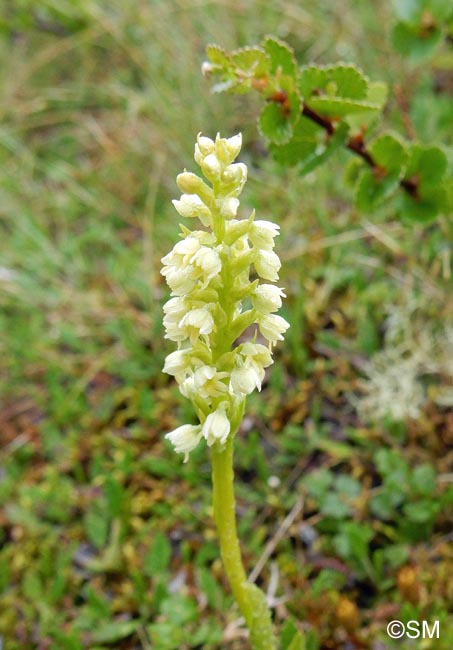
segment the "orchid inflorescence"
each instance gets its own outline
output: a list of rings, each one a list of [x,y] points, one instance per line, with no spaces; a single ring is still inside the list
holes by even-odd
[[[171,297],[164,306],[166,337],[178,344],[178,349],[167,356],[163,371],[176,377],[181,393],[192,401],[200,421],[198,425],[184,424],[166,435],[177,451],[185,454],[185,460],[203,437],[210,447],[216,443],[222,447],[240,422],[246,396],[256,388],[261,389],[266,367],[272,364],[272,346],[281,339],[289,324],[281,316],[274,314],[282,305],[283,290],[271,283],[277,281],[281,263],[273,248],[279,226],[269,221],[255,220],[253,211],[248,219],[237,219],[239,197],[247,178],[247,166],[242,163],[234,163],[243,143],[241,133],[226,140],[217,134],[216,141],[198,134],[194,157],[208,183],[195,174],[185,171],[177,176],[177,184],[183,193],[180,199],[172,202],[181,217],[199,219],[204,229],[191,231],[181,224],[181,239],[162,260],[162,272],[171,290]],[[268,342],[268,347],[257,342],[258,331]],[[250,327],[252,334],[245,342],[241,337]],[[252,264],[258,279],[250,279]]]

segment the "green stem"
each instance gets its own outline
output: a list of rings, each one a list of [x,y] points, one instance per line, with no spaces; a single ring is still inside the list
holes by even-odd
[[[219,538],[221,556],[233,595],[245,620],[250,633],[250,639],[253,650],[277,650],[277,640],[274,635],[270,613],[264,593],[255,585],[248,583],[242,561],[236,526],[234,487],[233,455],[234,437],[231,433],[224,449],[212,449],[212,471],[214,516]]]

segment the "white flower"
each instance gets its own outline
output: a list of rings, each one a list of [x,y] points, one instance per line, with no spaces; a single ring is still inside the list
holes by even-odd
[[[255,268],[259,276],[265,280],[274,281],[278,280],[278,272],[282,266],[279,257],[272,250],[259,250],[255,258],[254,263]]]
[[[165,266],[161,271],[161,274],[165,276],[167,283],[172,290],[172,295],[177,296],[182,296],[187,294],[195,287],[197,280],[195,273],[195,269],[190,266],[182,267],[172,266]]]
[[[202,435],[202,429],[201,425],[183,425],[166,434],[165,438],[169,440],[173,445],[176,452],[185,454],[184,462],[187,462],[189,454],[197,445],[201,439]]]
[[[187,369],[190,364],[188,364],[188,360],[192,351],[190,348],[183,350],[177,350],[171,353],[166,357],[163,372],[176,377],[183,376]]]
[[[279,233],[280,228],[278,225],[266,220],[255,220],[252,224],[250,231],[250,239],[255,246],[260,249],[271,250],[275,244],[274,239]]]
[[[202,307],[192,309],[185,314],[179,323],[179,328],[185,333],[185,338],[189,338],[193,346],[196,342],[196,339],[201,335],[208,335],[214,330],[214,321],[213,316],[210,310],[210,306],[209,304]]]
[[[268,313],[278,311],[282,305],[282,297],[286,297],[284,291],[280,288],[274,285],[266,284],[261,284],[257,286],[253,295],[253,302],[256,309],[263,313]]]
[[[206,226],[210,225],[210,221],[212,217],[210,210],[196,194],[182,194],[180,200],[173,200],[172,203],[181,216],[187,218],[194,218],[198,217],[202,223]]]
[[[164,305],[164,311],[165,313],[163,322],[166,332],[165,338],[167,338],[178,343],[184,341],[186,338],[186,333],[180,329],[179,323],[186,313],[187,309],[184,298],[178,297],[173,298]],[[172,304],[172,301],[179,301]]]
[[[271,343],[275,342],[279,340],[284,340],[282,335],[289,327],[289,323],[285,319],[278,315],[270,314],[262,317],[259,321],[259,329],[263,336]]]
[[[261,385],[265,375],[265,368],[273,364],[272,356],[268,348],[260,344],[256,344],[249,342],[242,344],[241,353],[244,359],[244,366],[253,370],[256,376],[256,383],[258,390],[261,390]]]
[[[172,271],[165,270],[169,267],[173,270],[172,268],[181,269],[190,265],[190,260],[194,253],[199,249],[201,245],[198,237],[190,236],[176,243],[172,250],[165,256],[161,260],[164,265],[164,269],[160,272],[163,276]]]
[[[225,412],[226,405],[224,402],[213,412],[208,415],[202,427],[202,434],[207,442],[208,446],[212,446],[217,441],[223,445],[226,441],[230,432],[231,424]]]
[[[237,215],[237,211],[239,206],[239,199],[232,197],[227,198],[219,200],[220,213],[222,217],[228,220],[233,219]]]
[[[230,391],[234,394],[239,396],[251,394],[255,388],[261,389],[261,383],[262,379],[259,372],[252,366],[244,366],[235,369],[231,372],[230,383]]]
[[[221,262],[219,254],[216,250],[202,245],[191,258],[190,262],[202,270],[204,277],[204,285],[207,285],[211,279],[220,273],[221,269]]]
[[[222,380],[229,376],[227,372],[218,372],[215,367],[205,365],[195,370],[193,377],[194,387],[199,395],[204,399],[209,399],[213,397],[219,397],[225,394],[228,390],[227,386]]]
[[[241,355],[245,356],[250,363],[256,364],[265,368],[273,364],[272,355],[268,349],[268,348],[263,345],[250,342],[247,342],[242,345],[241,350]]]

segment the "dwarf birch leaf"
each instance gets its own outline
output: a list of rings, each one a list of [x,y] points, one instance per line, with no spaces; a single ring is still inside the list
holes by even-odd
[[[377,164],[383,167],[388,171],[392,171],[401,170],[407,158],[407,152],[403,141],[395,134],[387,133],[378,137],[371,142],[369,146],[369,150],[373,158]]]
[[[422,185],[428,185],[439,182],[443,177],[446,172],[448,163],[446,155],[439,147],[416,144],[411,147],[409,153],[409,159],[405,176],[409,178],[414,176],[418,176]]]
[[[263,47],[270,57],[271,63],[271,69],[273,73],[279,72],[284,75],[295,77],[297,76],[297,63],[294,55],[294,51],[287,44],[273,36],[267,36],[263,42]]]
[[[395,49],[400,53],[415,62],[421,60],[430,56],[442,41],[442,32],[440,28],[434,26],[429,30],[421,30],[418,25],[414,26],[406,23],[401,22],[396,24],[392,31],[392,43]]]
[[[395,11],[399,19],[402,21],[410,23],[417,23],[421,20],[422,13],[426,5],[426,0],[393,0]]]
[[[300,118],[301,108],[301,101],[299,96],[296,92],[287,94],[287,99],[284,104],[275,102],[271,102],[264,107],[259,118],[259,128],[262,134],[271,142],[277,144],[282,144],[288,142],[291,138],[293,134],[295,125],[297,124]]]
[[[381,108],[380,104],[361,100],[355,100],[345,99],[341,97],[327,97],[322,96],[318,97],[312,97],[306,101],[308,106],[323,116],[335,118],[340,118],[351,114],[362,113],[372,111],[379,111]]]
[[[355,100],[367,100],[368,80],[357,67],[351,64],[337,64],[337,65],[322,67],[312,65],[303,67],[300,74],[300,81],[299,86],[302,95],[306,102],[312,96],[340,97]]]
[[[245,47],[231,53],[231,60],[242,73],[253,78],[258,78],[264,76],[269,71],[271,63],[269,55],[259,47]]]
[[[228,68],[231,64],[230,55],[222,48],[214,44],[210,44],[206,46],[206,53],[208,57],[213,64],[221,66],[224,68]]]

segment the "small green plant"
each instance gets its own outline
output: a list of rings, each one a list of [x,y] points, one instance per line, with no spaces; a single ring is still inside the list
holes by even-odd
[[[445,40],[451,40],[453,33],[453,8],[450,2],[435,0],[393,0],[397,21],[392,30],[392,41],[395,49],[414,62],[419,61],[433,55]]]
[[[451,178],[446,154],[440,146],[406,141],[396,133],[388,131],[380,132],[367,142],[370,132],[379,125],[379,119],[387,98],[387,86],[381,82],[371,82],[361,70],[354,65],[341,62],[325,66],[311,64],[299,66],[292,50],[286,43],[271,36],[266,38],[260,46],[243,48],[229,52],[216,45],[209,45],[206,50],[209,58],[202,69],[205,76],[218,78],[219,82],[212,87],[214,92],[246,93],[252,89],[258,91],[265,103],[258,120],[258,126],[276,160],[282,164],[296,166],[301,174],[307,174],[326,161],[340,148],[345,148],[355,156],[347,167],[345,179],[354,189],[356,203],[362,211],[371,211],[392,199],[399,214],[409,221],[427,222],[439,215],[448,213],[451,207]]]
[[[276,650],[277,644],[265,595],[257,586],[248,582],[242,562],[236,529],[233,462],[234,438],[241,424],[247,395],[257,387],[260,391],[266,368],[272,364],[272,346],[281,339],[289,324],[275,313],[282,305],[283,290],[268,282],[277,282],[281,263],[273,248],[279,227],[268,221],[255,220],[253,212],[248,219],[236,219],[240,194],[248,176],[245,164],[234,162],[241,148],[241,134],[228,139],[217,137],[215,141],[199,135],[195,147],[195,159],[208,183],[193,173],[186,171],[178,176],[177,183],[183,194],[174,204],[181,217],[200,219],[205,230],[190,230],[181,225],[181,240],[163,260],[163,273],[173,295],[164,306],[166,337],[178,344],[178,350],[168,355],[163,371],[176,377],[182,394],[192,401],[199,423],[181,425],[166,436],[187,462],[189,454],[203,439],[211,450],[214,514],[224,566],[236,601],[249,629],[253,650]],[[258,335],[267,340],[268,347],[257,342]],[[252,264],[257,278],[250,278]],[[251,328],[251,337],[244,336]]]

